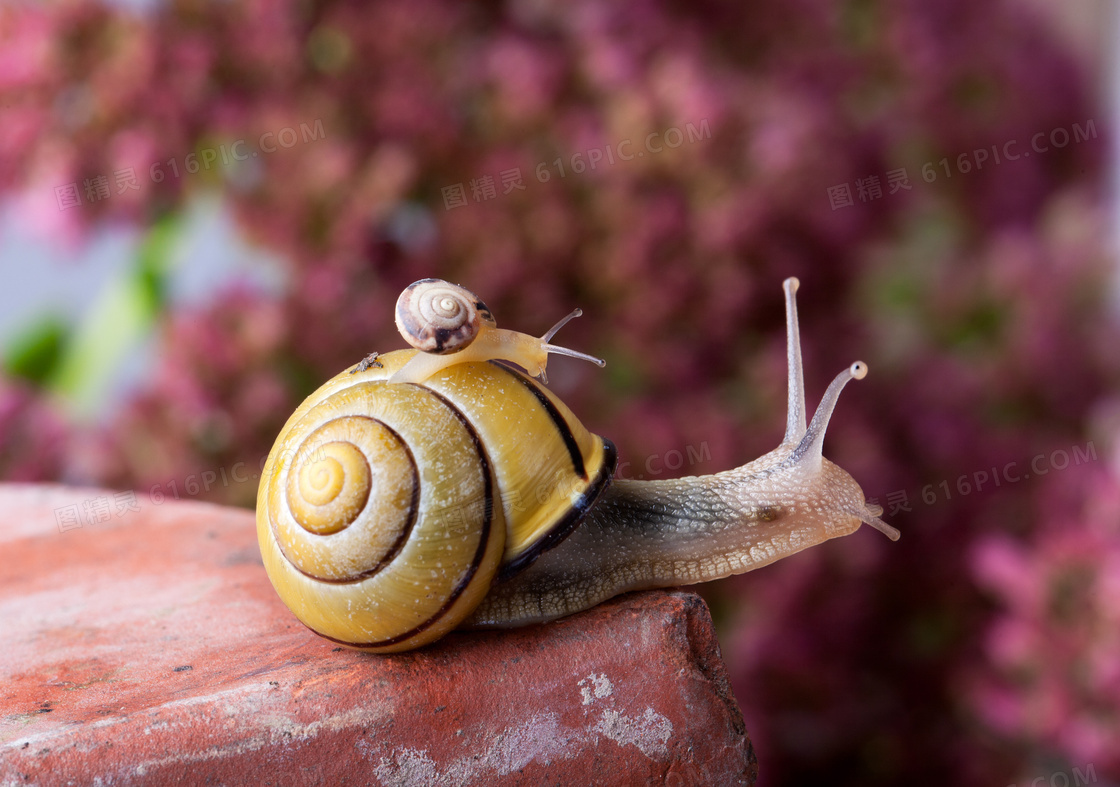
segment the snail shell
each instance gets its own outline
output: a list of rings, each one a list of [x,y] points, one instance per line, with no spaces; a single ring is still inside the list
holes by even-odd
[[[283,601],[312,630],[343,645],[384,652],[413,648],[438,638],[464,621],[497,578],[515,575],[573,530],[606,486],[615,467],[614,445],[588,432],[556,396],[523,374],[492,363],[458,364],[442,370],[421,384],[398,384],[387,381],[415,352],[399,351],[377,357],[383,366],[354,375],[342,372],[309,397],[288,420],[268,460],[258,496],[258,533],[267,572]]]
[[[410,345],[424,352],[440,355],[458,352],[466,348],[478,335],[482,324],[495,328],[496,322],[485,304],[467,289],[441,280],[429,278],[414,283],[405,289],[399,297],[395,309],[395,320],[398,330]]]

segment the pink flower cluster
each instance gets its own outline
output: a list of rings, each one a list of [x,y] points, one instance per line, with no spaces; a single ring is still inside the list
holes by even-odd
[[[999,532],[978,539],[971,549],[971,570],[976,583],[991,595],[999,611],[983,636],[983,669],[964,669],[962,688],[972,699],[983,721],[999,733],[1025,741],[1043,741],[1075,763],[1092,763],[1106,774],[1120,772],[1120,713],[1116,701],[1120,694],[1120,483],[1115,472],[1100,467],[1079,476],[1045,510],[1053,517],[1024,541]]]
[[[65,465],[66,431],[64,420],[29,386],[18,381],[0,378],[0,479],[12,482],[30,482],[59,479]]]
[[[564,329],[564,343],[608,359],[605,371],[557,359],[552,384],[590,428],[616,441],[633,477],[671,449],[706,458],[678,472],[717,472],[771,450],[781,433],[785,386],[780,280],[797,274],[810,397],[857,356],[870,363],[871,376],[843,396],[825,451],[878,498],[909,489],[897,545],[864,533],[704,590],[725,633],[726,654],[767,783],[1005,785],[1053,761],[1114,767],[1106,742],[1117,730],[1107,708],[1120,705],[1115,653],[1116,480],[1105,465],[1115,434],[1091,419],[1120,383],[1116,325],[1107,314],[1108,265],[1099,192],[1107,128],[1083,62],[1018,2],[787,3],[541,2],[471,6],[442,0],[162,2],[143,16],[76,0],[0,10],[0,185],[40,227],[77,241],[95,223],[122,220],[146,226],[203,193],[220,191],[252,238],[285,256],[289,289],[279,298],[239,284],[206,305],[172,310],[160,321],[158,366],[127,408],[102,427],[64,435],[48,404],[12,381],[0,390],[0,466],[5,478],[69,478],[143,491],[205,471],[257,467],[292,408],[322,381],[371,352],[400,347],[390,312],[399,289],[420,276],[438,275],[476,288],[503,324],[538,334],[577,304],[586,315]],[[1095,136],[1029,156],[920,181],[923,163],[1014,142],[1092,122]],[[1091,443],[1099,460],[963,494],[956,479]],[[905,168],[915,188],[834,211],[829,187]],[[257,486],[253,480],[207,488],[207,499],[251,506]],[[495,180],[495,196],[465,190],[466,204],[448,209],[446,187]],[[78,183],[81,205],[59,209],[55,187]],[[111,196],[89,199],[84,183],[104,176]],[[500,173],[518,170],[526,187],[504,193]],[[133,171],[140,188],[118,187],[116,173]],[[576,168],[609,148],[614,160]]]

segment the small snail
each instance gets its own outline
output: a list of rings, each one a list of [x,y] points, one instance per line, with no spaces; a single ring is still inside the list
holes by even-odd
[[[785,437],[775,450],[738,468],[713,475],[658,481],[611,480],[617,458],[612,442],[587,431],[560,399],[530,377],[544,376],[549,352],[604,362],[548,343],[578,309],[539,339],[499,328],[486,305],[466,289],[430,278],[409,286],[397,302],[396,323],[414,349],[374,355],[328,381],[299,406],[281,431],[265,465],[257,500],[258,537],[267,574],[284,603],[314,632],[345,646],[379,652],[403,651],[432,642],[456,627],[506,627],[550,620],[578,612],[626,591],[697,583],[748,571],[868,524],[897,540],[898,532],[878,518],[883,509],[868,503],[852,476],[821,456],[825,429],[843,386],[867,373],[859,361],[834,378],[807,427],[795,295],[798,281],[785,280],[789,396]]]
[[[519,332],[499,329],[488,307],[472,293],[464,288],[437,279],[424,279],[411,285],[402,292],[395,309],[395,321],[399,331],[408,343],[420,351],[390,378],[391,383],[422,383],[443,368],[473,361],[503,360],[518,364],[532,377],[539,377],[547,384],[546,367],[548,353],[568,355],[604,366],[604,360],[547,343],[570,320],[583,314],[580,309],[574,310],[538,339]]]

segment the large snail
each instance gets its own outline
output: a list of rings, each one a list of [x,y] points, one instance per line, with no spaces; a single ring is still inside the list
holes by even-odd
[[[825,429],[843,386],[867,373],[859,361],[833,379],[807,428],[795,297],[798,281],[785,280],[789,395],[785,435],[778,448],[738,468],[713,475],[656,481],[612,480],[617,455],[611,442],[588,432],[556,395],[508,363],[543,378],[549,352],[602,361],[548,343],[572,313],[541,339],[498,328],[486,304],[465,289],[431,278],[410,285],[397,303],[396,322],[415,349],[376,355],[331,379],[299,406],[281,431],[265,465],[257,500],[258,535],[267,574],[285,604],[313,631],[342,645],[378,652],[404,651],[434,641],[456,627],[504,627],[550,620],[581,611],[626,591],[697,583],[748,571],[869,524],[896,540],[899,532],[879,519],[882,509],[868,503],[853,477],[821,456]]]

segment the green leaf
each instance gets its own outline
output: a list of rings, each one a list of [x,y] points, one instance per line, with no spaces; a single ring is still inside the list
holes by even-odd
[[[136,351],[150,333],[166,301],[166,280],[172,264],[173,254],[181,223],[177,217],[171,216],[158,221],[143,239],[133,267],[105,285],[70,337],[48,381],[51,388],[60,394],[77,417],[90,417],[96,414],[128,354]]]
[[[43,385],[56,371],[62,358],[64,347],[68,340],[69,328],[65,322],[56,316],[48,316],[40,319],[11,340],[6,351],[3,366],[5,374],[11,377],[20,377],[38,385]]]

